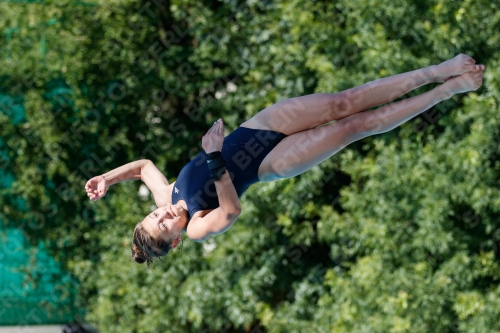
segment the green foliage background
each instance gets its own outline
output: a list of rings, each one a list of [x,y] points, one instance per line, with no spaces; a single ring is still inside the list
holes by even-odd
[[[499,152],[500,3],[496,1],[393,0],[287,1],[210,1],[178,0],[164,1],[99,0],[91,4],[64,0],[35,3],[0,2],[1,55],[0,66],[2,172],[13,184],[2,184],[0,218],[5,226],[22,229],[34,244],[41,240],[79,283],[79,306],[88,310],[85,319],[104,332],[500,332],[500,221]],[[102,201],[88,202],[83,186],[88,178],[142,157],[152,159],[172,182],[184,164],[201,149],[201,138],[214,119],[224,118],[228,133],[260,110],[282,99],[317,92],[336,92],[379,78],[442,62],[460,53],[467,53],[486,66],[484,85],[476,92],[456,96],[390,132],[358,141],[312,170],[296,178],[254,185],[243,197],[241,218],[230,230],[202,244],[185,240],[182,254],[177,249],[152,271],[129,260],[132,227],[149,212],[154,199],[141,200],[138,195],[139,182],[126,182],[113,187]],[[428,86],[412,92],[409,96],[428,90]]]

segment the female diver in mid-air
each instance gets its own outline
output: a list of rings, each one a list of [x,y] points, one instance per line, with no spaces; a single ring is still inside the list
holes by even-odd
[[[97,200],[103,197],[110,185],[130,179],[142,179],[152,192],[158,208],[135,226],[132,247],[132,259],[139,263],[152,263],[153,258],[164,256],[182,240],[181,233],[185,232],[191,240],[201,241],[229,229],[241,213],[239,198],[249,186],[259,181],[269,181],[296,176],[308,170],[336,153],[349,144],[368,136],[386,132],[402,124],[442,101],[450,98],[455,94],[476,90],[481,86],[484,66],[475,64],[474,59],[467,55],[461,54],[440,64],[369,82],[360,86],[337,93],[319,93],[284,100],[264,109],[224,138],[222,119],[217,120],[202,139],[203,151],[184,166],[175,182],[171,184],[150,160],[140,160],[127,164],[89,180],[85,187],[90,200]],[[360,112],[369,108],[389,102],[418,87],[433,82],[443,82],[431,91],[372,110]]]

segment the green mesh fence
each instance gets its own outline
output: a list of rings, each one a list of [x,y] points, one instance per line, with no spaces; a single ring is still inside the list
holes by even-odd
[[[77,289],[77,282],[68,274],[62,271],[56,262],[47,252],[42,243],[37,247],[32,247],[28,242],[22,229],[2,229],[3,221],[0,221],[0,326],[13,325],[32,325],[63,324],[83,317],[84,311],[75,308],[75,300]],[[0,90],[0,112],[10,118],[13,124],[18,124],[26,121],[22,97],[3,94]],[[4,195],[9,195],[8,191],[16,176],[1,169],[9,163],[8,148],[0,137],[0,190],[7,189]],[[61,89],[60,84],[52,82],[50,86],[49,98]],[[22,199],[18,198],[18,206],[13,209],[25,209]]]
[[[70,275],[62,272],[55,261],[47,253],[42,245],[35,248],[27,246],[22,231],[14,229],[0,230],[0,277],[0,325],[31,325],[62,324],[74,320],[75,316],[80,316],[81,312],[76,309],[74,305],[77,288],[77,283]],[[29,275],[36,279],[28,279]]]

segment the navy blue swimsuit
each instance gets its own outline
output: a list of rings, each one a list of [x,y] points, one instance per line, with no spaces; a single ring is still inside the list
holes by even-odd
[[[282,133],[273,131],[239,127],[226,137],[225,136],[221,153],[226,163],[227,170],[239,197],[247,190],[249,186],[259,181],[258,174],[258,170],[262,161],[267,155],[286,135]],[[183,167],[178,177],[172,190],[172,204],[176,204],[181,198],[187,203],[189,219],[198,211],[217,208],[219,205],[218,198],[214,182],[210,177],[206,159],[206,152],[203,150]]]

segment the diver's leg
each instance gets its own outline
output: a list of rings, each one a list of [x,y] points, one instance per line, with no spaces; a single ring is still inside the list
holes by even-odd
[[[440,64],[372,81],[357,87],[337,93],[320,93],[287,99],[279,102],[263,110],[242,125],[244,127],[277,131],[289,135],[314,128],[326,123],[344,118],[361,111],[393,100],[422,85],[433,82],[443,81],[452,76],[476,69],[472,58],[464,54],[460,54],[454,58]]]
[[[481,85],[483,70],[469,72],[448,81],[432,90],[417,96],[383,106],[375,110],[357,113],[331,124],[296,133],[285,138],[266,156],[259,168],[259,178],[263,181],[269,181],[281,178],[287,178],[296,176],[308,170],[333,155],[352,142],[368,136],[386,132],[413,118],[441,101],[450,98],[453,94],[475,90]]]

